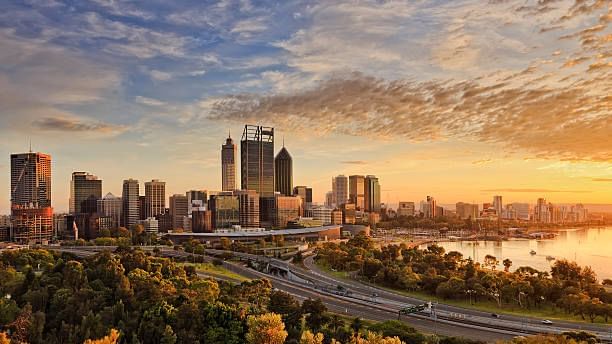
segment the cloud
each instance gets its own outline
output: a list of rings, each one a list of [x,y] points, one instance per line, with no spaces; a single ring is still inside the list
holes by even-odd
[[[124,132],[127,128],[121,125],[116,125],[95,121],[85,121],[77,118],[67,117],[45,117],[36,120],[31,124],[36,127],[43,130],[55,131],[80,132],[89,132],[107,135],[116,135]]]
[[[364,165],[368,164],[368,162],[363,160],[348,160],[344,161],[341,161],[342,164],[355,165]]]
[[[167,105],[167,103],[157,99],[140,96],[136,96],[134,99],[137,103],[153,107],[161,107]]]
[[[149,76],[150,75],[152,79],[159,81],[166,81],[172,78],[172,74],[170,73],[157,70],[152,70],[150,71],[149,72]]]
[[[592,178],[592,181],[597,182],[612,182],[612,178]]]
[[[551,189],[529,188],[503,188],[499,189],[490,189],[480,190],[483,192],[500,192],[521,193],[588,193],[593,192],[588,190],[559,190]]]
[[[524,84],[515,88],[507,86],[509,82],[486,86],[475,82],[435,81],[421,83],[412,81],[389,81],[357,73],[336,75],[307,90],[269,95],[240,94],[221,98],[211,101],[207,119],[243,122],[267,122],[288,130],[320,134],[333,133],[369,137],[403,139],[411,141],[437,141],[452,138],[463,138],[504,146],[510,151],[518,149],[533,153],[542,158],[553,159],[612,161],[612,147],[608,144],[612,123],[609,119],[610,96],[597,94],[606,80],[576,83],[572,89],[550,88],[533,89]]]

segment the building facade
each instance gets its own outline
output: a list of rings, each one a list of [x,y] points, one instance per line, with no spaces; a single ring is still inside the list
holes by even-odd
[[[350,175],[349,178],[349,202],[354,204],[357,210],[365,210],[365,177],[362,175]]]
[[[238,190],[233,193],[238,196],[239,200],[239,208],[240,226],[244,228],[259,228],[260,226],[259,196],[256,191],[250,190]]]
[[[23,243],[36,242],[42,243],[52,239],[53,233],[53,210],[51,204],[51,156],[46,154],[29,152],[30,153],[11,154],[11,208],[12,240]]]
[[[113,228],[119,227],[121,222],[122,208],[122,199],[113,195],[113,194],[109,192],[102,198],[97,201],[97,213],[103,216],[111,217],[112,223]]]
[[[378,213],[381,209],[381,189],[378,178],[372,175],[367,175],[365,178],[365,212],[374,212]]]
[[[163,212],[166,207],[165,200],[165,182],[160,181],[155,179],[149,182],[145,182],[145,218],[153,218],[157,215]]]
[[[292,162],[292,158],[287,149],[283,146],[276,156],[274,161],[275,165],[275,191],[285,196],[291,196],[293,193],[293,177]]]
[[[312,205],[312,188],[310,188],[306,186],[295,186],[293,190],[293,195],[298,196],[303,199],[302,200],[303,208],[305,209],[309,209]]]
[[[343,175],[339,175],[332,178],[332,205],[335,207],[340,207],[348,201],[348,178]]]
[[[138,180],[132,179],[128,179],[123,181],[122,200],[123,207],[122,208],[122,226],[128,228],[133,225],[136,225],[140,219],[139,204],[139,184]]]
[[[457,202],[459,203],[456,203],[456,216],[462,219],[473,219],[473,220],[479,217],[479,208],[478,204],[473,204],[461,202]]]
[[[213,229],[229,228],[240,224],[240,210],[239,197],[230,192],[223,192],[211,196],[209,202],[210,209],[213,213],[212,218]]]
[[[222,191],[232,191],[236,189],[236,180],[237,174],[236,170],[237,156],[237,147],[234,143],[230,135],[229,134],[224,145],[222,145],[221,155],[222,173]]]
[[[188,203],[188,199],[186,195],[176,194],[171,196],[169,200],[170,206],[170,212],[172,219],[172,229],[176,229],[180,228],[185,229],[184,222],[184,218],[188,216],[189,208],[192,208]]]
[[[69,211],[71,214],[86,213],[92,214],[97,212],[97,203],[102,197],[102,180],[98,179],[98,177],[85,172],[73,172],[70,187]]]
[[[288,223],[288,222],[297,220],[302,212],[302,199],[298,196],[285,196],[277,194],[275,198],[275,207],[274,226],[281,228],[286,228]]]
[[[411,216],[415,216],[415,203],[413,202],[399,202],[398,208],[397,211],[397,216],[405,216],[403,217]]]

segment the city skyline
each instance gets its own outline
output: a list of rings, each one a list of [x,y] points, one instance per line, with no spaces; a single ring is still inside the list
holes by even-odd
[[[8,68],[0,70],[0,134],[3,138],[0,156],[27,151],[30,141],[35,150],[53,155],[53,206],[59,211],[68,210],[69,182],[72,171],[89,171],[105,181],[104,191],[120,196],[122,179],[135,178],[142,182],[158,178],[167,182],[167,196],[196,188],[221,190],[218,165],[219,148],[228,132],[240,133],[245,122],[274,127],[285,140],[293,158],[294,184],[312,186],[314,202],[323,202],[331,176],[373,173],[382,180],[381,201],[395,204],[432,194],[442,203],[489,201],[491,195],[502,194],[511,201],[530,202],[542,196],[560,203],[612,204],[612,162],[610,96],[610,9],[601,1],[560,0],[550,7],[544,2],[515,0],[486,2],[471,0],[429,2],[302,2],[274,3],[229,0],[216,3],[175,4],[107,2],[76,3],[59,0],[47,2],[6,1],[1,4],[0,63]],[[0,214],[9,212],[10,185],[0,186]],[[0,160],[0,175],[10,175],[10,162]]]

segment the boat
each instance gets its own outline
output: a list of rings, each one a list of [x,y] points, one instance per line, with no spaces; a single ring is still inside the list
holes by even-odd
[[[530,253],[532,255],[536,255],[536,251],[535,250],[531,250]]]
[[[557,259],[554,257],[549,255],[549,256],[546,257],[546,260],[551,261]]]

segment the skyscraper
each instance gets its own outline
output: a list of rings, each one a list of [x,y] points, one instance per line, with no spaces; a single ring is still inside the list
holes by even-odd
[[[378,178],[372,175],[367,175],[365,178],[365,188],[364,192],[365,200],[365,208],[366,212],[380,212],[381,196],[380,186]]]
[[[97,177],[86,172],[73,172],[70,187],[69,212],[72,214],[79,214],[84,213],[91,214],[97,212],[97,201],[102,198],[102,181]]]
[[[123,202],[122,216],[123,218],[122,222],[122,226],[129,228],[131,226],[137,224],[140,219],[139,208],[139,184],[138,180],[133,179],[123,180],[122,202]]]
[[[241,190],[252,190],[258,193],[260,201],[260,222],[262,226],[271,226],[273,221],[274,213],[274,195],[275,191],[274,182],[274,128],[261,126],[245,125],[241,141]]]
[[[205,190],[191,190],[186,192],[187,201],[188,207],[188,214],[191,215],[192,211],[192,207],[194,203],[193,201],[201,201],[201,205],[200,203],[199,206],[207,207],[208,192]]]
[[[235,225],[240,225],[240,212],[239,197],[231,192],[222,192],[211,196],[209,202],[210,209],[212,210],[212,224],[214,229],[229,228]]]
[[[365,179],[363,175],[350,175],[349,178],[349,202],[355,204],[355,208],[358,210],[365,210]]]
[[[262,198],[274,197],[275,188],[274,187],[274,128],[261,126],[245,125],[241,142],[241,189],[246,190],[255,190]]]
[[[176,194],[171,196],[169,200],[170,206],[170,213],[172,217],[172,229],[184,228],[184,218],[188,216],[188,211],[191,206],[188,202],[188,198],[186,195]]]
[[[310,188],[306,186],[295,186],[293,190],[293,195],[296,195],[301,197],[304,210],[309,209],[312,205],[312,188]]]
[[[337,176],[332,178],[332,190],[333,196],[332,200],[334,207],[340,207],[346,203],[348,199],[348,180],[346,176],[342,175]]]
[[[159,214],[163,213],[165,208],[165,182],[162,182],[154,178],[151,182],[145,182],[145,207],[146,205],[145,214],[146,218],[154,217]]]
[[[30,153],[11,154],[11,221],[13,229],[12,237],[14,241],[26,243],[31,242],[43,242],[51,239],[53,231],[53,210],[51,206],[51,156],[46,154],[29,152]]]
[[[493,198],[493,207],[495,210],[498,217],[499,218],[501,219],[503,216],[502,211],[503,213],[502,196],[496,195]]]
[[[228,135],[225,144],[222,145],[221,155],[222,169],[222,191],[232,191],[236,189],[236,170],[237,150],[237,146],[233,142],[231,135]]]
[[[113,194],[109,192],[101,199],[97,200],[97,211],[100,215],[105,216],[112,218],[112,227],[118,227],[121,221],[122,207],[122,199],[113,195]]]
[[[240,223],[241,227],[250,228],[256,228],[260,227],[259,197],[259,196],[255,191],[251,190],[238,190],[233,193],[239,197],[239,213]]]
[[[274,161],[275,165],[275,191],[279,192],[285,196],[291,196],[293,191],[292,170],[292,158],[291,156],[284,146],[283,146],[279,152],[276,156]]]

